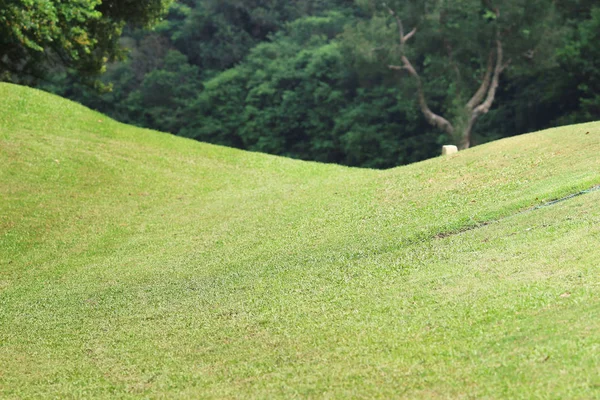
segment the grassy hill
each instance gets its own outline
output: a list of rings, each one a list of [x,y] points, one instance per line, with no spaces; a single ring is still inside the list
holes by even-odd
[[[386,171],[365,170],[303,162],[209,145],[117,123],[74,103],[34,90],[0,83],[0,398],[299,398],[600,398],[600,190],[545,207],[535,207],[600,184],[600,123],[564,127],[503,140],[446,157]]]

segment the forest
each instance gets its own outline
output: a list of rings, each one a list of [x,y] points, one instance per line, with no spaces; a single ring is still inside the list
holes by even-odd
[[[454,143],[463,148],[540,129],[600,119],[600,8],[594,0],[425,0],[295,0],[184,0],[172,2],[158,23],[126,23],[112,34],[111,46],[126,49],[119,57],[105,58],[106,68],[96,66],[94,82],[82,78],[81,70],[47,58],[47,67],[34,73],[0,67],[2,80],[24,83],[70,98],[123,122],[216,144],[306,160],[371,168],[388,168],[436,156],[442,144]]]

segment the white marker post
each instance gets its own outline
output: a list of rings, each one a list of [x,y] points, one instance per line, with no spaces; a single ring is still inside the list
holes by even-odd
[[[457,146],[453,145],[444,145],[442,148],[442,155],[450,155],[458,152],[458,150]]]

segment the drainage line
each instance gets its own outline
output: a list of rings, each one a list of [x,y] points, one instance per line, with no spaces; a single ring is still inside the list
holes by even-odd
[[[557,199],[551,201],[534,207],[525,211],[530,211],[553,205],[582,195],[600,190],[600,184],[589,189],[585,190]]]

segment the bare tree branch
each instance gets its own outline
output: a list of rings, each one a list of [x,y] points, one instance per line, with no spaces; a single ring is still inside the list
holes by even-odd
[[[417,28],[412,29],[408,34],[404,35],[404,27],[400,18],[395,12],[384,3],[390,15],[392,15],[396,21],[399,37],[399,42],[401,57],[404,66],[389,65],[388,68],[395,70],[407,70],[409,73],[417,83],[417,91],[420,109],[427,121],[432,125],[442,130],[451,135],[453,134],[454,128],[450,122],[441,116],[431,111],[427,103],[421,79],[418,73],[405,54],[405,43],[416,34]]]
[[[493,76],[491,72],[492,56],[488,60],[488,68],[483,82],[479,89],[467,105],[467,109],[471,112],[468,122],[460,141],[459,146],[460,149],[467,149],[470,145],[470,138],[473,127],[477,119],[482,115],[487,113],[491,107],[495,98],[496,92],[499,85],[499,79],[502,72],[507,68],[511,61],[503,62],[503,46],[498,34],[496,42],[496,62],[493,71]],[[482,102],[484,94],[486,94],[484,102]]]
[[[489,87],[491,80],[493,72],[493,62],[494,56],[493,51],[491,51],[488,58],[487,68],[482,82],[480,86],[476,92],[467,104],[467,109],[471,111],[479,104],[482,102]]]
[[[401,69],[407,70],[417,83],[417,94],[421,111],[428,123],[442,130],[451,135],[453,134],[454,128],[450,122],[441,116],[435,113],[428,107],[421,79],[419,75],[406,56],[402,56],[402,60],[404,65]]]
[[[499,79],[501,74],[508,64],[503,64],[503,48],[501,40],[498,38],[496,41],[497,46],[496,65],[494,69],[493,77],[489,88],[487,94],[485,101],[478,106],[473,110],[473,115],[476,119],[479,116],[488,112],[495,98],[496,91],[498,87],[499,83]]]
[[[416,26],[414,29],[409,32],[409,33],[405,35],[403,39],[405,43],[411,38],[414,36],[417,31],[417,30]]]
[[[384,3],[383,4],[387,9],[389,14],[394,17],[398,28],[399,40],[400,45],[402,53],[404,52],[404,46],[407,41],[415,35],[417,31],[416,27],[411,30],[408,34],[404,35],[404,27],[402,21],[393,10]]]

